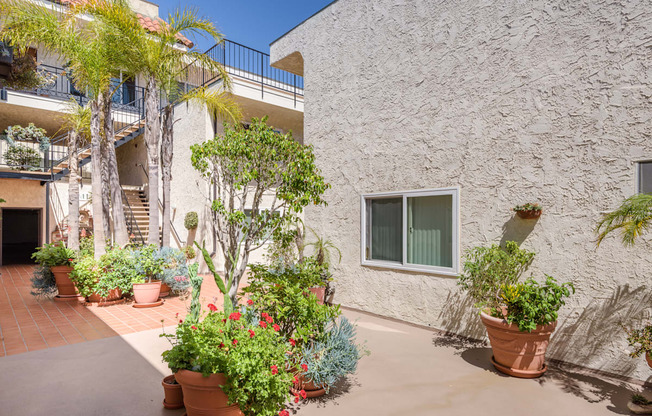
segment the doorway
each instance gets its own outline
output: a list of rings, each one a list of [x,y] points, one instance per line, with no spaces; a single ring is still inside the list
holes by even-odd
[[[1,212],[2,220],[2,245],[1,249],[2,257],[2,265],[17,264],[33,264],[32,255],[40,245],[40,239],[41,209],[23,209],[3,208]]]

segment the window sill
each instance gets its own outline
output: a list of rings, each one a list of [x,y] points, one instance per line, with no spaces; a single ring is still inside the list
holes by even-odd
[[[400,271],[405,271],[444,276],[451,277],[459,277],[459,272],[452,268],[442,268],[414,265],[404,265],[399,263],[395,263],[378,261],[363,261],[360,265],[367,267],[382,268]]]

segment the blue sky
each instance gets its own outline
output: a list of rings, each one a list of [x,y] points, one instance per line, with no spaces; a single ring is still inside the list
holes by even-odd
[[[268,54],[270,43],[301,22],[331,2],[333,0],[192,0],[180,2],[179,0],[150,0],[160,6],[159,15],[167,19],[168,12],[178,7],[194,7],[199,10],[199,14],[212,20],[216,26],[228,39],[262,51]],[[200,38],[195,40],[201,50],[205,50],[212,46],[212,42]]]

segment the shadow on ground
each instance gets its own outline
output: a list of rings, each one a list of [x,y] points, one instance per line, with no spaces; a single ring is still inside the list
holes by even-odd
[[[339,380],[330,388],[329,393],[322,397],[310,399],[310,404],[316,404],[316,407],[320,408],[324,408],[328,406],[339,406],[339,399],[350,393],[351,389],[354,387],[360,387],[359,383],[355,377],[350,376]],[[290,407],[287,410],[294,414],[299,413],[305,402],[300,401],[298,404],[294,404]]]

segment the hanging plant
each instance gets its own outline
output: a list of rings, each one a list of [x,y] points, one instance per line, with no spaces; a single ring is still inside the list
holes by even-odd
[[[9,88],[16,90],[32,90],[53,84],[56,81],[57,75],[49,73],[46,71],[38,69],[37,61],[32,55],[25,53],[20,54],[14,53],[13,61],[7,79],[3,81],[3,86]]]
[[[2,138],[11,146],[16,146],[16,141],[21,142],[38,142],[40,151],[47,151],[50,146],[50,139],[47,135],[46,130],[35,126],[33,123],[29,123],[27,127],[23,127],[19,125],[9,126],[5,131],[6,137]]]

